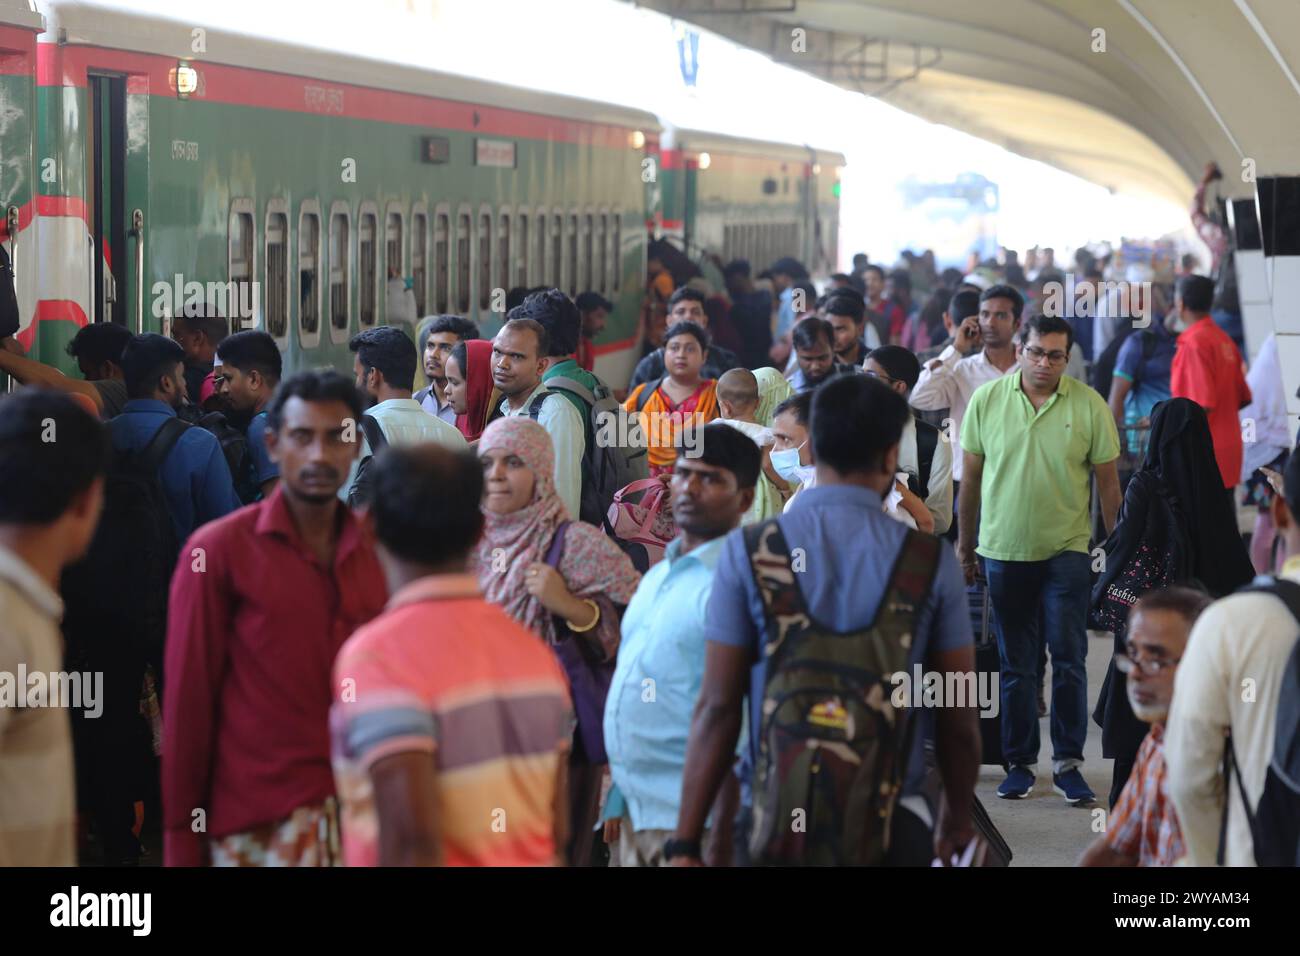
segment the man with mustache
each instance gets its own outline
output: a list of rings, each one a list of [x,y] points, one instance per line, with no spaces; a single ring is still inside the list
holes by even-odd
[[[354,630],[380,613],[388,596],[384,578],[370,539],[338,494],[357,453],[361,401],[353,382],[332,370],[302,372],[282,382],[267,408],[266,448],[281,475],[271,496],[197,530],[184,546],[172,580],[165,662],[163,789],[165,865],[334,866],[339,857],[337,812],[329,748],[330,670],[338,650]]]

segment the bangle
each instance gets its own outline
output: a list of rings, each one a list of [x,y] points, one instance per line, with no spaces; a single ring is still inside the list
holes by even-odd
[[[583,599],[583,603],[591,607],[594,615],[591,621],[586,626],[579,626],[566,619],[566,622],[570,630],[575,633],[583,633],[589,631],[596,626],[600,619],[600,609],[594,600],[587,599]]]

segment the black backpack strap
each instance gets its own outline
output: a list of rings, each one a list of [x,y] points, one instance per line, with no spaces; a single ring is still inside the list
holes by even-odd
[[[545,391],[533,398],[528,407],[528,415],[532,420],[537,421],[546,398],[549,397],[549,392]]]
[[[191,425],[177,417],[169,417],[158,429],[141,451],[140,456],[141,467],[152,473],[159,469],[181,436]]]
[[[762,655],[769,665],[787,639],[793,634],[811,625],[789,549],[776,517],[744,528],[742,533],[752,572],[762,600],[766,622],[766,632]]]
[[[929,593],[938,569],[942,539],[910,528],[894,564],[885,592],[883,612],[902,611],[908,614],[919,610]]]
[[[636,400],[636,410],[638,413],[644,410],[645,406],[653,394],[661,385],[663,381],[663,376],[652,382],[646,382]]]
[[[360,423],[363,433],[370,449],[371,456],[375,455],[387,445],[387,439],[377,419],[367,413],[361,416]]]
[[[919,488],[913,490],[923,501],[929,497],[930,488],[929,483],[935,453],[939,438],[938,429],[914,416],[914,424],[917,444],[918,462],[918,478]]]

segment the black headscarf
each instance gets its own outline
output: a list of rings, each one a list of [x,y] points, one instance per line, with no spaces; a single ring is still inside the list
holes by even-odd
[[[1206,414],[1201,406],[1187,398],[1172,398],[1156,405],[1151,414],[1151,426],[1146,457],[1141,470],[1155,473],[1166,490],[1174,497],[1187,520],[1187,530],[1193,551],[1193,576],[1216,598],[1224,596],[1249,583],[1255,572],[1223,486]]]

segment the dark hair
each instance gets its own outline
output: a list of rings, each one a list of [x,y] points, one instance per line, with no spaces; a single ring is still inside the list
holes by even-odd
[[[123,351],[132,338],[132,334],[125,326],[111,322],[95,322],[82,327],[66,345],[66,353],[72,357],[85,360],[92,365],[101,365],[106,362],[111,362],[121,367]]]
[[[468,352],[466,342],[462,341],[456,344],[450,351],[449,358],[455,360],[459,370],[463,376],[467,377]]]
[[[512,321],[531,318],[546,330],[549,346],[545,354],[549,357],[571,356],[577,350],[581,334],[581,317],[575,304],[560,289],[550,288],[543,292],[529,294],[522,303],[509,311],[507,318]]]
[[[893,285],[895,290],[904,289],[910,292],[912,287],[910,272],[906,269],[895,269],[889,273],[889,279]]]
[[[472,340],[480,338],[480,333],[478,325],[470,319],[454,314],[440,314],[429,324],[425,336],[426,342],[428,336],[437,333],[454,333],[461,341]]]
[[[810,428],[815,462],[829,466],[842,475],[866,472],[880,467],[884,453],[899,442],[910,413],[906,400],[890,388],[868,376],[837,376],[814,392]]]
[[[229,365],[245,374],[255,370],[272,385],[280,380],[282,372],[282,356],[274,338],[264,331],[245,330],[228,337],[218,346],[216,352],[223,365]]]
[[[578,294],[574,300],[574,304],[579,312],[590,312],[602,309],[608,312],[614,311],[614,304],[598,292],[589,290]]]
[[[668,328],[664,334],[663,341],[665,348],[671,339],[680,335],[690,335],[696,338],[703,352],[707,352],[710,346],[710,336],[704,328],[691,321],[684,320],[677,322]]]
[[[150,398],[157,388],[160,379],[173,373],[177,364],[183,363],[185,353],[181,346],[174,340],[156,333],[145,333],[132,337],[123,350],[121,362],[128,398]]]
[[[1004,284],[995,284],[983,291],[978,298],[981,303],[994,298],[1007,298],[1013,303],[1013,317],[1018,321],[1021,317],[1024,305],[1024,297],[1017,289],[1010,285]]]
[[[525,317],[526,318],[510,319],[509,317],[498,332],[525,330],[532,332],[537,340],[539,358],[549,356],[550,340],[547,329],[540,323],[534,319]]]
[[[1300,521],[1300,451],[1293,450],[1285,467],[1283,479],[1284,500],[1293,517]]]
[[[967,318],[979,315],[981,298],[979,293],[969,289],[965,289],[955,293],[951,298],[947,309],[950,318],[954,325],[959,325]]]
[[[862,325],[865,320],[866,312],[866,305],[862,295],[852,289],[839,289],[828,294],[823,309],[827,314],[832,315],[846,316],[852,318],[855,324]]]
[[[438,565],[464,558],[482,535],[484,520],[480,505],[484,484],[482,464],[469,452],[451,450],[433,443],[388,447],[375,456],[369,510],[379,542],[396,557],[419,564]]]
[[[27,388],[0,400],[0,524],[41,525],[51,524],[66,511],[73,499],[106,472],[112,450],[107,429],[68,394],[40,388]]]
[[[813,391],[798,393],[783,401],[777,406],[773,413],[773,419],[788,412],[793,413],[796,423],[806,428],[811,418],[812,401]]]
[[[869,263],[860,270],[864,273],[870,271],[877,273],[883,282],[886,276],[885,270],[880,265]]]
[[[756,443],[744,433],[733,427],[722,423],[710,423],[702,429],[696,460],[712,466],[725,468],[733,474],[740,490],[755,487],[761,470],[762,456]],[[678,448],[678,459],[689,452],[684,446]]]
[[[909,391],[915,386],[920,374],[920,364],[915,354],[902,346],[894,345],[884,345],[873,350],[865,356],[880,365],[891,378],[905,383]]]
[[[181,314],[173,318],[173,323],[181,323],[205,335],[209,342],[215,346],[223,342],[229,333],[229,327],[227,321],[212,303],[186,303],[181,310]]]
[[[751,266],[749,261],[745,259],[735,259],[725,265],[723,269],[723,273],[724,277],[729,277],[733,275],[740,275],[746,277],[751,277]]]
[[[1178,292],[1184,306],[1190,311],[1196,313],[1208,313],[1212,307],[1214,295],[1214,281],[1207,277],[1199,275],[1188,275],[1179,280]]]
[[[383,376],[385,384],[393,388],[410,390],[413,386],[417,362],[417,356],[414,343],[404,330],[395,326],[380,326],[357,333],[349,342],[349,351],[356,353],[364,370],[376,370]]]
[[[834,329],[828,321],[814,316],[802,320],[794,326],[792,336],[793,345],[796,350],[816,348],[817,340],[824,337],[828,345],[834,345]]]
[[[505,307],[507,315],[516,308],[523,303],[532,290],[522,286],[518,286],[512,288],[507,291],[505,303]]]
[[[1041,339],[1044,335],[1065,333],[1067,337],[1067,352],[1072,348],[1074,341],[1074,332],[1071,322],[1061,317],[1048,316],[1040,313],[1032,316],[1021,326],[1019,337],[1022,345],[1028,343],[1030,332],[1036,332]]]
[[[339,401],[347,406],[354,421],[359,421],[363,411],[362,399],[353,381],[331,368],[299,372],[282,381],[279,385],[266,408],[267,424],[272,431],[278,432],[281,427],[284,407],[291,398],[298,398],[306,402],[320,402]]]
[[[703,309],[706,298],[704,294],[699,290],[689,286],[681,286],[674,291],[669,298],[667,303],[667,307],[670,312],[678,302],[686,300],[698,302]]]
[[[1129,617],[1141,612],[1157,610],[1171,611],[1182,617],[1189,625],[1195,622],[1201,613],[1213,602],[1213,598],[1204,591],[1191,587],[1178,585],[1173,585],[1147,591],[1137,600],[1130,610]]]
[[[964,275],[961,270],[951,267],[947,267],[940,274],[940,280],[943,285],[950,288],[955,288],[962,282]]]

